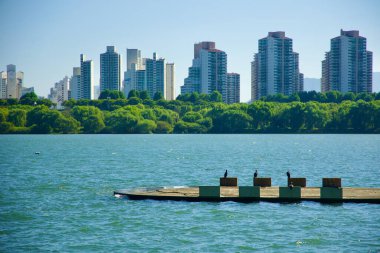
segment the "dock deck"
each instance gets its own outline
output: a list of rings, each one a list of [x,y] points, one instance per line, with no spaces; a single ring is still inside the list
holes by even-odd
[[[342,198],[321,198],[321,187],[301,187],[301,198],[284,198],[280,196],[280,187],[260,187],[260,197],[239,197],[239,187],[228,187],[220,186],[220,195],[217,197],[204,197],[199,195],[199,187],[175,187],[171,188],[167,187],[160,187],[152,189],[147,188],[143,188],[132,190],[118,190],[114,191],[114,196],[127,197],[134,200],[152,199],[157,200],[173,200],[199,202],[204,201],[221,202],[225,201],[248,202],[266,201],[269,202],[295,202],[304,201],[327,202],[343,202],[366,203],[375,203],[380,204],[380,188],[358,188],[342,187]]]

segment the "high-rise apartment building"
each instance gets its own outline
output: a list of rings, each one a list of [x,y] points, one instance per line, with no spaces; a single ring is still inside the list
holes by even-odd
[[[257,100],[263,96],[272,95],[280,93],[286,95],[290,95],[303,89],[303,77],[299,71],[299,57],[298,53],[293,52],[293,46],[292,39],[285,37],[285,32],[269,32],[267,37],[259,40],[259,52],[254,55],[254,59],[251,63],[251,97],[252,101]]]
[[[175,98],[175,67],[174,63],[167,63],[166,66],[166,100],[174,100]]]
[[[86,60],[86,56],[82,54],[81,53],[80,60],[80,70],[81,74],[80,81],[80,99],[93,99],[93,88],[94,84],[93,69],[93,61],[91,60]]]
[[[127,49],[127,69],[124,73],[124,92],[127,97],[128,95],[131,90],[135,90],[139,91],[146,90],[145,83],[145,66],[141,57],[141,51],[137,49]]]
[[[70,79],[70,84],[71,98],[75,100],[77,100],[81,98],[82,91],[81,90],[81,71],[80,67],[74,67],[72,76]]]
[[[7,72],[1,72],[0,94],[1,98],[8,98],[6,99],[14,98],[19,99],[22,95],[22,89],[23,85],[24,73],[19,71],[20,72],[16,72],[16,66],[12,64],[8,64],[10,65],[7,65]]]
[[[115,90],[120,91],[122,90],[121,83],[121,55],[116,52],[114,46],[107,46],[107,52],[100,55],[100,91],[109,90]]]
[[[7,97],[7,72],[3,71],[1,72],[0,73],[0,99],[6,99]]]
[[[184,79],[184,84],[181,88],[181,94],[183,94],[195,92],[209,94],[216,90],[222,94],[223,101],[227,103],[227,54],[223,51],[215,48],[215,42],[202,42],[194,44],[194,58],[191,66],[188,71],[188,77]]]
[[[165,99],[166,99],[166,66],[165,59],[161,58],[158,58],[157,54],[153,52],[153,59],[151,59],[147,58],[145,64],[145,77],[146,89],[150,97],[153,98],[155,93],[160,92]]]
[[[226,103],[230,104],[235,103],[239,103],[240,101],[240,75],[236,73],[227,73],[227,99]]]
[[[127,49],[127,70],[136,69],[138,70],[141,69],[142,65],[141,51],[137,49]],[[135,65],[135,67],[132,66]]]
[[[342,92],[372,92],[372,52],[366,50],[366,38],[359,36],[359,31],[354,30],[352,31],[345,31],[341,30],[340,36],[331,39],[330,51],[325,53],[325,60],[322,61],[322,67],[321,90],[323,92],[335,90]]]
[[[49,98],[52,102],[57,104],[57,108],[62,108],[62,103],[67,100],[69,99],[69,86],[70,80],[67,76],[60,80],[61,81],[55,83],[54,85],[55,86],[50,89],[50,93],[48,96],[48,100]]]

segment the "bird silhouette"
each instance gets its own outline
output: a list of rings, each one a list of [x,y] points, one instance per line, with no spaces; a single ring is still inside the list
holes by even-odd
[[[254,178],[257,178],[258,175],[258,171],[256,170],[255,169]]]
[[[289,179],[290,177],[290,171],[286,171],[288,172],[286,174]]]
[[[224,178],[227,178],[228,173],[227,169],[224,174]]]

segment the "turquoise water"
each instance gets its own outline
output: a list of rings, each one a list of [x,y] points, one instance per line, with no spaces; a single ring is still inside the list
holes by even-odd
[[[226,168],[230,176],[238,176],[240,185],[251,185],[253,171],[257,168],[260,176],[272,177],[272,185],[286,185],[286,171],[290,169],[293,177],[308,177],[308,186],[321,186],[321,177],[342,177],[342,186],[380,187],[380,135],[11,135],[1,135],[0,140],[0,252],[42,252],[46,251],[69,252],[247,252],[254,250],[273,252],[305,251],[310,252],[332,251],[363,252],[380,252],[380,205],[370,204],[339,204],[331,205],[309,202],[290,204],[268,203],[195,203],[164,201],[134,201],[112,197],[113,189],[140,187],[182,185],[217,185]]]

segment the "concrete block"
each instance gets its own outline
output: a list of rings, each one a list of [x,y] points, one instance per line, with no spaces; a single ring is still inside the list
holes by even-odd
[[[199,186],[199,197],[215,198],[219,198],[220,196],[220,187],[218,186]]]
[[[253,180],[253,184],[254,186],[267,187],[271,187],[271,178],[254,178]]]
[[[220,186],[237,186],[238,184],[238,179],[235,177],[228,177],[226,178],[222,177],[224,178],[220,178]]]
[[[258,186],[240,186],[239,189],[239,197],[242,198],[260,198],[260,187]]]
[[[291,189],[288,187],[279,187],[279,198],[292,199],[300,199],[301,197],[301,187],[297,186],[296,186]]]
[[[322,187],[320,189],[320,198],[323,199],[342,199],[343,195],[342,188],[323,187]]]
[[[323,177],[322,182],[323,187],[342,187],[341,184],[341,178],[324,178]]]
[[[306,187],[306,178],[288,178],[288,184],[289,186],[290,182],[294,185],[292,186]]]

